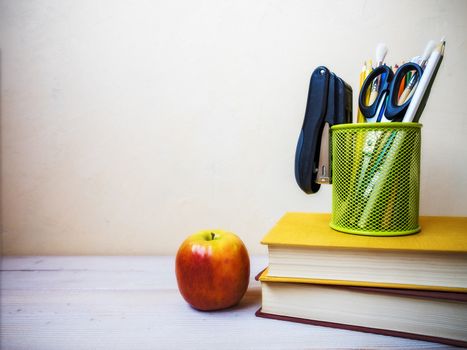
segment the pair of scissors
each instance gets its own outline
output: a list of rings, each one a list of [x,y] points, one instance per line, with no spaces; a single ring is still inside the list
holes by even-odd
[[[399,105],[399,92],[403,78],[407,75],[408,72],[415,71],[411,83],[414,84],[419,80],[423,73],[421,66],[413,62],[409,62],[402,65],[394,74],[391,68],[384,64],[374,69],[367,77],[361,89],[359,96],[359,107],[361,112],[368,122],[398,122],[402,121],[405,114],[412,99],[411,95]],[[378,92],[375,101],[370,105],[366,105],[366,97],[372,86],[374,81],[378,81]]]

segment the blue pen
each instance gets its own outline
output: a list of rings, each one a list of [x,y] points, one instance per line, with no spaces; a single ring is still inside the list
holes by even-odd
[[[380,110],[377,118],[377,122],[381,122],[383,117],[386,110],[386,108],[388,101],[389,96],[386,96],[386,98],[384,100]]]
[[[383,101],[381,107],[379,110],[379,113],[377,117],[376,122],[381,122],[382,117],[384,114],[386,107],[387,103],[387,99],[388,97],[386,93],[386,97],[382,99],[384,100]],[[381,81],[386,81],[387,73],[385,72],[384,71],[381,75]]]

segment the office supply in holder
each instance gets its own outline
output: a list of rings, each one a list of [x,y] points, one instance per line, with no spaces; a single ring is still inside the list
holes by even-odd
[[[418,63],[424,69],[426,66],[428,60],[432,53],[436,47],[436,42],[435,44],[434,40],[430,40],[427,44],[425,48],[424,52],[421,57]]]
[[[367,123],[363,125],[337,125],[351,122],[351,116],[345,117],[351,108],[350,88],[325,67],[317,67],[311,78],[306,111],[295,155],[295,177],[300,188],[307,193],[317,192],[321,184],[333,182],[333,217],[346,225],[345,232],[372,235],[404,235],[417,232],[421,229],[418,223],[421,125],[416,123],[401,123],[408,121],[418,122],[444,54],[445,43],[443,39],[435,50],[433,40],[426,45],[423,54],[393,69],[383,62],[388,51],[386,45],[379,44],[376,51],[376,68],[367,60],[360,74],[361,81],[365,76],[358,98],[359,116],[356,122],[362,122],[362,115]],[[329,140],[331,134],[332,138],[331,148]],[[333,158],[330,162],[330,148]]]
[[[305,115],[296,150],[295,161],[295,174],[296,180],[299,186],[304,192],[308,194],[317,192],[322,184],[331,182],[330,158],[329,147],[330,127],[339,124],[352,122],[352,89],[348,84],[324,66],[320,66],[313,71],[310,81],[306,110]]]
[[[424,53],[420,58],[416,59],[421,65],[420,70],[412,70],[415,72],[409,80],[409,83],[398,100],[394,94],[394,100],[388,98],[388,107],[385,115],[387,119],[391,120],[393,106],[391,104],[397,100],[399,113],[396,121],[411,122],[417,122],[421,116],[433,83],[435,77],[443,57],[445,43],[443,39],[437,47],[433,50],[434,43],[431,40],[426,47]],[[374,210],[375,203],[382,195],[381,191],[386,185],[389,180],[389,176],[403,147],[407,142],[405,133],[393,131],[385,145],[387,145],[391,142],[390,147],[386,147],[379,155],[385,157],[384,162],[376,162],[370,174],[370,179],[366,182],[358,182],[367,185],[363,195],[368,199],[364,209],[360,216],[359,225],[360,229],[368,226],[368,221]],[[395,77],[390,87],[395,88],[401,85]],[[396,74],[408,74],[410,70],[405,71],[401,69],[406,65],[401,66]],[[363,178],[363,173],[366,172],[366,168],[362,168],[362,173],[359,178]],[[426,67],[425,71],[422,70],[426,63]],[[360,95],[359,103],[363,99]],[[365,116],[365,110],[361,111]],[[383,159],[378,156],[378,160]],[[411,65],[417,65],[412,62]]]
[[[419,84],[412,97],[411,102],[407,110],[403,119],[404,122],[417,122],[419,119],[423,111],[430,93],[432,85],[443,58],[444,54],[445,44],[444,38],[433,51],[428,59],[424,73],[420,80]]]
[[[385,43],[379,43],[376,48],[376,55],[375,53],[376,61],[376,67],[383,65],[386,54],[387,56],[388,49]],[[379,77],[378,75],[377,79],[371,80],[372,81],[371,85],[371,89],[369,97],[369,105],[372,105],[374,103],[377,96],[379,92],[379,88],[380,82]]]
[[[422,68],[416,63],[410,62],[400,66],[395,74],[389,67],[384,64],[374,69],[368,76],[363,85],[359,95],[359,107],[361,112],[368,122],[391,121],[402,121],[412,99],[412,98],[405,99],[404,103],[399,104],[399,91],[402,81],[408,72],[415,71],[409,85],[412,83],[412,87],[423,73]],[[373,82],[378,79],[380,82],[378,92],[375,96],[372,104],[368,105],[364,102],[368,89],[373,89]],[[382,109],[385,113],[380,113]]]
[[[365,81],[367,74],[367,62],[364,62],[364,64],[360,73],[359,78],[359,88],[360,90],[362,86],[364,81]],[[365,120],[363,115],[359,109],[358,108],[357,115],[357,123],[363,123]]]
[[[401,95],[400,94],[398,103],[399,105],[403,104],[413,95],[410,95],[414,92],[418,82],[420,79],[415,73],[411,78]],[[426,46],[423,55],[420,57],[417,56],[416,58],[412,59],[412,62],[418,62],[421,68],[424,69],[429,58],[436,46],[435,42],[431,39]]]
[[[419,199],[420,136],[421,124],[393,122],[385,123],[344,124],[332,127],[333,172],[332,227],[343,232],[373,236],[380,235],[392,236],[412,234],[420,230],[418,219]],[[397,191],[393,192],[397,184]],[[359,158],[358,163],[354,161]],[[349,166],[349,157],[351,161]]]
[[[367,122],[389,122],[394,121],[417,122],[422,114],[434,80],[444,55],[445,44],[444,37],[436,47],[434,40],[430,40],[427,44],[422,55],[414,57],[409,63],[403,64],[394,72],[383,63],[388,50],[385,44],[378,44],[376,51],[377,66],[366,78],[360,89],[359,98],[359,112],[365,117]]]
[[[377,49],[379,53],[380,57],[379,65],[367,76],[359,93],[359,110],[368,122],[401,121],[410,103],[411,99],[407,97],[417,81],[417,77],[421,76],[423,72],[421,67],[417,64],[413,62],[405,63],[397,69],[396,73],[389,67],[382,62],[381,57],[387,53],[387,47],[380,44]],[[363,146],[363,159],[360,174],[357,183],[358,191],[364,183],[364,177],[366,173],[371,159],[382,134],[382,131],[369,131],[365,136],[365,140]],[[382,161],[386,158],[390,147],[396,135],[393,132],[387,139],[385,145],[372,168],[371,175],[375,175],[366,183],[367,187],[362,191],[367,198],[376,184],[376,182],[379,178],[380,172],[377,170]],[[404,83],[408,73],[416,71],[411,80],[409,85],[402,93],[404,99],[404,103],[400,103],[401,99],[400,95],[401,87]],[[372,103],[367,98],[368,94],[371,89]],[[376,89],[375,82],[378,82]]]

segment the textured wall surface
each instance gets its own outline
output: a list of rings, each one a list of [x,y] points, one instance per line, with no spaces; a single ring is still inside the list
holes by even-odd
[[[223,228],[240,234],[252,254],[265,251],[258,241],[285,211],[330,212],[332,189],[328,186],[310,197],[301,192],[295,183],[293,167],[296,142],[303,119],[310,73],[317,65],[325,64],[354,87],[354,103],[357,97],[358,77],[363,61],[373,57],[376,44],[382,40],[389,46],[388,64],[409,60],[422,52],[427,41],[447,36],[446,54],[423,116],[421,215],[467,215],[467,165],[465,154],[467,143],[466,75],[467,1],[247,1],[140,1],[108,0],[102,1],[40,0],[35,2],[4,0],[0,2],[2,207],[3,253],[9,254],[173,254],[186,235],[203,228]]]

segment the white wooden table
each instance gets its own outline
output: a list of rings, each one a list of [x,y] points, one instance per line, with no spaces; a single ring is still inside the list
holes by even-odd
[[[7,350],[24,349],[70,350],[77,349],[262,349],[358,349],[364,348],[405,349],[448,349],[444,345],[384,336],[258,318],[253,315],[261,303],[260,283],[254,280],[254,274],[266,265],[267,257],[252,257],[251,281],[248,291],[240,304],[232,309],[215,312],[199,312],[188,306],[178,292],[174,272],[174,257],[50,257],[6,257],[2,260],[1,283],[1,349]]]

